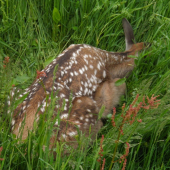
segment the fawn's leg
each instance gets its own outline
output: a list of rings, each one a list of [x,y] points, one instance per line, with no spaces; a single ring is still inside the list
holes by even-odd
[[[64,141],[75,148],[77,148],[78,144],[77,139],[83,134],[86,136],[84,137],[88,137],[90,136],[92,140],[95,139],[96,135],[103,125],[102,121],[100,120],[98,120],[98,114],[99,110],[97,106],[95,101],[88,97],[85,96],[81,97],[77,97],[74,99],[72,109],[69,115],[68,119],[64,120],[62,119],[61,123],[60,121],[59,129],[57,137],[58,142],[59,141]],[[51,143],[55,143],[56,132],[55,134],[54,132],[55,136],[51,138]]]
[[[115,82],[120,79],[118,78],[114,78],[116,79],[106,81],[104,82],[97,88],[94,98],[99,108],[101,108],[103,104],[105,106],[105,110],[103,114],[103,117],[105,117],[110,113],[111,109],[116,106],[119,102],[120,96],[124,94],[126,89],[126,85],[124,82],[122,85],[118,86],[115,85]]]

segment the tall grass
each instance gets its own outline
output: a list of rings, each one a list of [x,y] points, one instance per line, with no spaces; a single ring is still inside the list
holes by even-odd
[[[107,0],[74,0],[76,1],[64,0],[60,1],[54,0],[29,0],[25,1],[21,0],[0,0],[0,115],[0,147],[3,147],[0,157],[4,159],[0,164],[0,169],[79,169],[99,169],[100,165],[97,161],[98,157],[101,133],[106,137],[103,142],[104,156],[106,159],[105,169],[108,169],[112,158],[115,145],[115,141],[118,133],[116,129],[111,126],[111,121],[109,118],[92,146],[90,139],[86,139],[86,143],[81,151],[81,145],[85,139],[79,139],[80,148],[73,152],[68,156],[60,156],[64,148],[64,144],[57,143],[56,150],[58,154],[55,161],[47,146],[43,152],[42,148],[49,145],[49,138],[52,126],[49,121],[45,124],[39,125],[39,130],[34,133],[30,133],[28,139],[25,143],[18,142],[10,132],[9,124],[11,120],[11,116],[7,113],[5,103],[10,90],[13,84],[21,89],[28,87],[35,77],[36,71],[43,68],[64,49],[72,43],[78,44],[85,43],[110,51],[123,51],[125,48],[124,35],[121,22],[122,18],[126,17],[133,27],[136,41],[141,42],[147,42],[151,43],[151,47],[142,52],[136,62],[136,67],[131,75],[127,80],[127,92],[126,97],[122,98],[121,103],[117,110],[120,111],[121,105],[125,102],[127,107],[134,99],[138,93],[142,96],[160,95],[161,105],[156,109],[151,111],[138,113],[138,118],[142,118],[142,123],[135,123],[131,126],[126,125],[124,134],[121,138],[121,143],[118,147],[117,157],[124,153],[124,144],[127,140],[130,144],[130,152],[128,157],[126,169],[132,170],[141,169],[151,170],[152,169],[166,169],[170,168],[170,113],[170,85],[169,81],[170,55],[170,2],[167,0],[150,0],[146,1],[128,0],[124,1],[120,0],[115,1]],[[5,69],[3,61],[6,56],[10,56],[10,61]],[[122,165],[115,162],[113,169],[121,169]],[[120,122],[120,114],[117,114],[115,121]],[[48,111],[52,111],[52,104]]]

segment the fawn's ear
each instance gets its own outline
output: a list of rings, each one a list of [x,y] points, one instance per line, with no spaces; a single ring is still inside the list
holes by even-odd
[[[133,30],[130,24],[126,18],[123,18],[122,22],[125,35],[126,49],[126,51],[130,49],[133,45],[135,42],[134,33],[133,35]]]

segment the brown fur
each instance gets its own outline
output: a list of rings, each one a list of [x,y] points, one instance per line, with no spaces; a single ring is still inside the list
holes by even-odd
[[[95,97],[94,98],[97,103],[98,107],[101,108],[103,104],[105,106],[105,110],[103,114],[103,117],[105,117],[110,113],[114,106],[116,106],[119,102],[120,96],[124,94],[125,94],[126,86],[126,85],[124,82],[123,84],[119,86],[115,86],[115,82],[120,79],[118,78],[115,79],[103,82],[97,89],[95,95]]]

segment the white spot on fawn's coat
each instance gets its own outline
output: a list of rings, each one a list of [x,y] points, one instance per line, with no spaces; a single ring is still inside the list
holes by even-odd
[[[68,118],[68,114],[63,114],[59,117],[62,119],[67,119]]]

